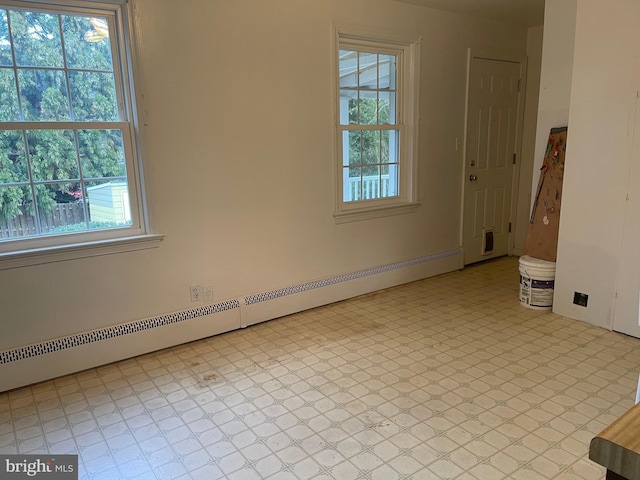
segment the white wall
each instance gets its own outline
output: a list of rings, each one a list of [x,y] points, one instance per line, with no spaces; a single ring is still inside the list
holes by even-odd
[[[616,287],[621,265],[629,261],[620,254],[624,225],[625,199],[628,191],[636,191],[640,185],[628,185],[637,86],[636,53],[639,43],[637,23],[640,18],[636,0],[619,0],[604,2],[597,0],[581,0],[575,4],[576,20],[568,136],[558,251],[554,312],[608,328],[612,327]],[[588,308],[573,305],[574,291],[589,294]],[[554,14],[548,21],[558,23],[561,16]],[[635,223],[636,219],[626,220]]]
[[[532,192],[529,208],[530,214],[539,180],[539,170],[542,166],[550,130],[557,127],[563,127],[568,125],[573,73],[573,62],[576,20],[576,12],[577,0],[545,0],[545,16],[538,110],[534,157],[533,161]],[[571,132],[568,132],[567,139],[568,149]]]
[[[455,149],[455,138],[463,139],[467,48],[526,54],[527,29],[385,0],[180,0],[134,0],[147,127],[143,131],[154,196],[152,201],[159,232],[167,236],[157,249],[0,271],[0,350],[192,308],[189,297],[189,284],[213,284],[215,302],[459,248],[462,152]],[[331,27],[334,22],[369,28],[412,33],[422,38],[421,126],[419,164],[419,209],[416,213],[337,225],[333,218],[334,193],[333,102]]]
[[[531,207],[533,168],[536,151],[536,136],[538,117],[538,107],[540,95],[540,82],[542,63],[542,55],[544,26],[528,28],[527,41],[527,63],[526,86],[524,106],[523,131],[518,180],[519,188],[516,208],[513,255],[522,256],[528,227]]]

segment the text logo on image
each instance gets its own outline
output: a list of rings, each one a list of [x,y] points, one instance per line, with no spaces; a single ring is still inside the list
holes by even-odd
[[[0,455],[0,480],[38,479],[59,480],[78,480],[78,455],[44,455]]]

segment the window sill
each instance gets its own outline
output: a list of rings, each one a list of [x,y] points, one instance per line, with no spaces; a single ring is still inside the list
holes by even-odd
[[[77,259],[155,248],[158,247],[165,235],[151,234],[130,237],[88,242],[83,243],[18,251],[0,254],[0,270],[10,269]]]
[[[338,224],[364,220],[383,217],[397,215],[413,213],[420,207],[421,203],[418,202],[414,203],[407,203],[378,207],[365,208],[354,210],[334,213],[335,222]]]

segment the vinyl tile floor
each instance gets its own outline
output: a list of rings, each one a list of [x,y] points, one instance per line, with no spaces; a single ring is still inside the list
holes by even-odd
[[[518,258],[504,258],[454,272],[344,301],[221,335],[0,394],[0,453],[79,454],[79,479],[283,479],[389,480],[400,479],[560,479],[603,480],[605,470],[587,458],[589,440],[633,405],[640,367],[640,340],[518,304]]]

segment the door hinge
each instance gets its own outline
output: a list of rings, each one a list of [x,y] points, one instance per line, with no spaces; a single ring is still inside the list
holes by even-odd
[[[521,91],[522,79],[519,79],[518,82],[518,92],[520,92]]]
[[[515,166],[516,162],[516,153],[514,153],[513,156],[513,163]]]
[[[508,233],[511,233],[512,229],[512,224],[513,223],[509,222],[508,229]]]

